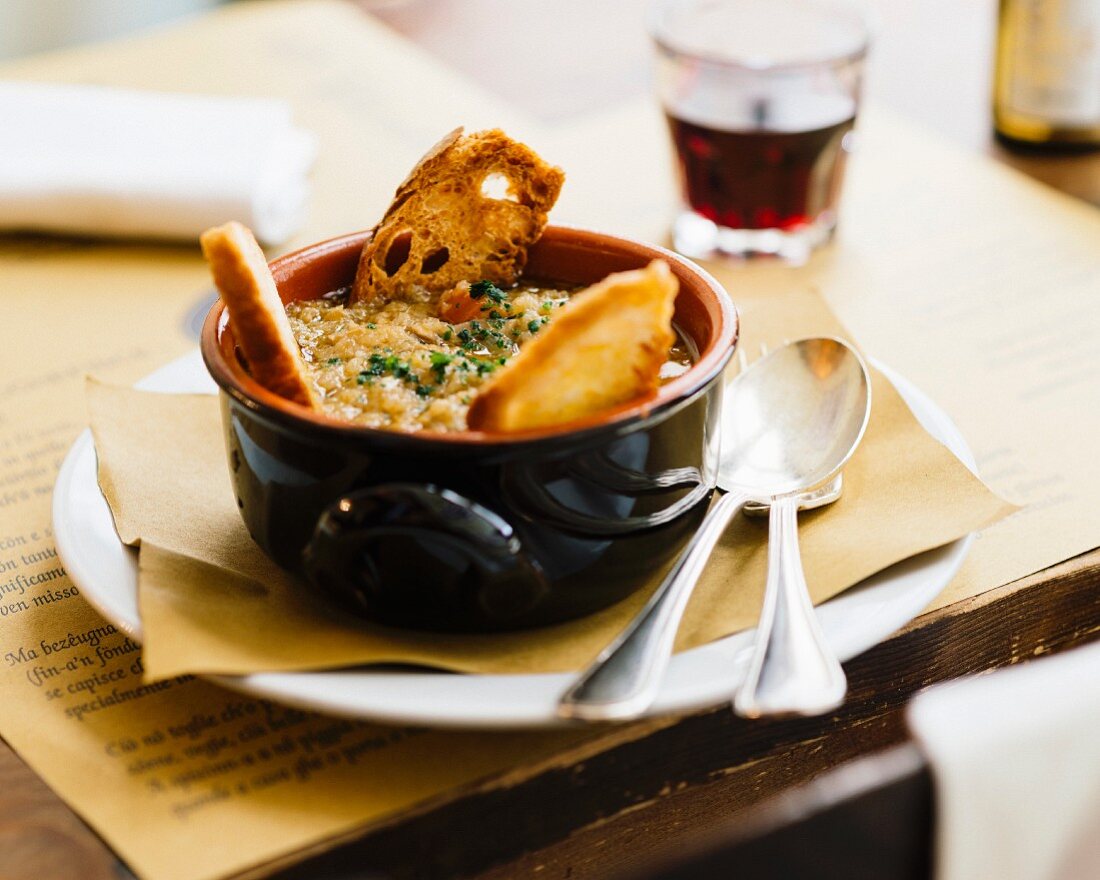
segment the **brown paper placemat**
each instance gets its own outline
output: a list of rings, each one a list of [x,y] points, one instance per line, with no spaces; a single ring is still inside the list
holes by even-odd
[[[146,681],[187,673],[242,673],[297,670],[398,662],[476,673],[531,673],[579,669],[592,659],[635,615],[664,572],[657,572],[637,594],[602,612],[569,623],[516,633],[475,635],[421,633],[371,625],[337,610],[272,563],[250,539],[237,511],[225,461],[219,406],[214,396],[156,394],[89,381],[88,394],[101,482],[123,541],[140,545],[139,590]],[[862,445],[845,470],[845,493],[835,505],[801,516],[801,547],[814,602],[823,601],[884,567],[988,525],[1015,509],[988,490],[951,452],[924,431],[887,379],[873,370],[873,413]],[[738,518],[717,548],[686,612],[676,647],[688,649],[755,624],[762,597],[766,559],[766,521]],[[746,326],[758,328],[744,344],[781,343],[783,336],[845,332],[820,300],[776,298],[749,303],[741,315]]]

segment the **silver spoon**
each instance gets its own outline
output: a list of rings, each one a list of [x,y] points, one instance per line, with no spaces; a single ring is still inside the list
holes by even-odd
[[[843,698],[846,685],[840,665],[825,643],[805,588],[797,545],[795,512],[801,502],[833,500],[823,485],[835,479],[862,439],[870,411],[870,382],[861,356],[840,340],[824,337],[792,342],[759,359],[727,385],[722,412],[718,488],[724,491],[679,559],[638,616],[561,698],[557,712],[563,717],[591,720],[619,720],[637,716],[652,703],[668,664],[679,623],[691,593],[713,549],[735,515],[751,500],[770,504],[769,575],[766,596],[750,670],[751,688],[738,694],[738,709],[755,714],[773,711],[785,700],[784,712],[819,712]],[[796,676],[788,684],[781,676]]]

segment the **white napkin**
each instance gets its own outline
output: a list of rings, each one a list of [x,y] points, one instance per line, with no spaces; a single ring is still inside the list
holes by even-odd
[[[314,135],[292,126],[289,107],[281,101],[138,92],[99,87],[0,81],[0,228],[38,230],[90,235],[193,240],[206,228],[234,218],[251,227],[261,242],[275,245],[290,237],[303,223],[309,192],[307,175],[318,149]]]
[[[1100,644],[1093,644],[1042,660],[936,687],[915,697],[908,710],[908,725],[930,760],[935,781],[937,812],[937,880],[1072,880],[1100,877]]]

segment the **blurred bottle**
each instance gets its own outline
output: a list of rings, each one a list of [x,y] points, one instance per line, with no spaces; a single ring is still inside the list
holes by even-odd
[[[1100,0],[1000,0],[993,102],[995,135],[1006,145],[1051,152],[1100,149]]]

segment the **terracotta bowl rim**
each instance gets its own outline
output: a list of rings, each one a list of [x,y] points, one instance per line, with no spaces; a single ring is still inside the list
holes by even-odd
[[[701,289],[708,292],[716,303],[718,320],[708,345],[688,370],[659,388],[656,395],[614,407],[584,419],[529,431],[502,433],[478,431],[443,432],[435,431],[404,432],[357,425],[320,413],[276,395],[247,374],[236,360],[226,359],[220,340],[229,322],[222,299],[214,302],[204,321],[200,341],[201,354],[209,372],[221,389],[251,410],[304,430],[334,433],[348,439],[410,445],[467,446],[513,446],[536,441],[573,437],[636,421],[641,422],[695,396],[723,371],[734,352],[739,334],[739,314],[723,286],[701,266],[661,246],[570,225],[556,224],[545,227],[542,237],[577,236],[582,243],[607,247],[652,259],[660,258],[703,281]],[[277,281],[293,264],[367,241],[371,230],[348,233],[310,244],[269,261]]]

